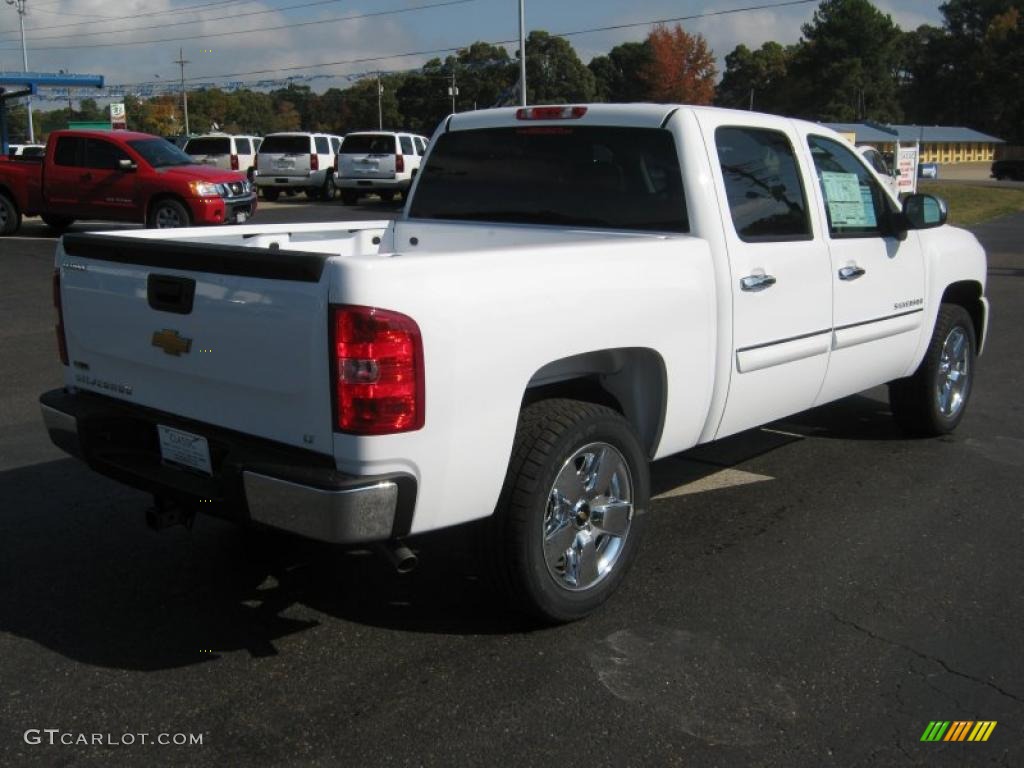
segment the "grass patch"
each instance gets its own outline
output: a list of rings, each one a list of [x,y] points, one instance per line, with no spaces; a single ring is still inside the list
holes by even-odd
[[[919,192],[937,195],[947,202],[949,209],[949,222],[954,225],[963,227],[973,225],[1003,215],[1024,211],[1024,188],[1016,189],[987,186],[975,186],[968,183],[944,183],[940,181],[922,181],[918,183]]]

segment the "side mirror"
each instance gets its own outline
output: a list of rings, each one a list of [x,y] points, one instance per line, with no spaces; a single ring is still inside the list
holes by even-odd
[[[945,201],[936,196],[925,194],[914,194],[904,198],[902,210],[903,215],[911,229],[927,229],[941,226],[946,223],[948,215],[948,209]]]
[[[122,171],[128,172],[137,170],[137,164],[133,161],[129,159],[120,159],[118,162],[118,169]]]

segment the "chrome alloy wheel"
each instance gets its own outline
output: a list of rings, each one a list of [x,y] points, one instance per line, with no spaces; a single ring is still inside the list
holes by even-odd
[[[176,228],[185,226],[179,213],[173,206],[162,206],[157,209],[155,217],[156,228]]]
[[[939,412],[947,418],[955,415],[963,406],[969,385],[970,367],[970,343],[965,329],[958,325],[950,330],[942,346],[936,381],[936,395]]]
[[[542,530],[544,556],[549,574],[560,587],[572,591],[582,591],[593,587],[612,572],[623,551],[634,515],[632,480],[626,460],[618,449],[607,443],[590,443],[579,449],[562,466],[549,493]]]

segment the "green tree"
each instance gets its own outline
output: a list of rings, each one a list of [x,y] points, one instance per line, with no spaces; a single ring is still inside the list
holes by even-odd
[[[996,135],[1012,143],[1024,143],[1024,2],[1020,0],[950,0],[939,7],[944,17],[944,28],[924,27],[917,30],[910,42],[906,64],[904,99],[912,119],[920,122],[964,124]]]
[[[815,11],[811,22],[802,26],[803,37],[797,46],[789,69],[793,94],[792,111],[803,118],[831,121],[853,121],[869,119],[893,122],[902,117],[899,95],[898,78],[901,67],[901,43],[903,34],[890,16],[881,12],[867,0],[824,0]]]
[[[641,42],[630,42],[621,44],[615,47],[605,56],[595,57],[588,66],[595,78],[595,99],[613,103],[629,103],[649,100],[650,96],[644,75],[653,60],[649,40]]]
[[[793,50],[770,40],[754,51],[741,44],[725,57],[726,69],[716,91],[715,103],[719,106],[783,114],[789,112],[791,99],[788,78],[788,72]]]
[[[526,43],[527,97],[530,104],[557,104],[586,102],[593,101],[595,93],[595,82],[593,73],[581,62],[571,44],[563,38],[554,36],[542,30],[531,31]]]

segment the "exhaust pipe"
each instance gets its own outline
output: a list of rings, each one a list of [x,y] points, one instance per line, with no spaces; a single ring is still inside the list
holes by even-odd
[[[376,545],[377,550],[396,570],[399,574],[406,574],[411,572],[418,566],[418,559],[414,552],[399,540],[393,540]]]
[[[184,506],[162,496],[154,495],[154,503],[146,512],[146,522],[148,527],[156,532],[175,525],[182,525],[191,530],[197,511],[191,507]]]

